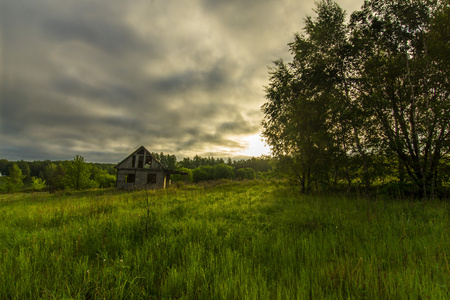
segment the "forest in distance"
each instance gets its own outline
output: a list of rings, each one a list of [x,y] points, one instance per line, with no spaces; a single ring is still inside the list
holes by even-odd
[[[0,192],[37,191],[53,191],[69,189],[80,190],[98,188],[107,188],[114,187],[116,183],[116,173],[115,164],[97,163],[87,163],[82,155],[76,155],[72,161],[34,161],[30,162],[24,161],[9,161],[5,159],[0,159]],[[194,158],[184,158],[178,162],[175,155],[160,153],[151,153],[157,159],[168,169],[188,173],[187,179],[180,175],[172,174],[171,181],[176,182],[196,183],[202,181],[222,179],[251,179],[272,176],[274,162],[272,158],[265,156],[236,160],[208,157],[195,156]]]

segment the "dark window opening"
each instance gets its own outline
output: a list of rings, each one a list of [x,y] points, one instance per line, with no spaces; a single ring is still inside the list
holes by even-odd
[[[144,153],[144,149],[142,149],[138,152],[136,153],[139,154],[143,155]]]
[[[138,168],[143,168],[144,164],[144,158],[143,156],[139,156],[138,159]]]
[[[156,184],[156,174],[147,174],[147,184]]]
[[[126,174],[125,181],[127,183],[134,183],[135,181],[135,174]]]
[[[132,156],[132,168],[135,168],[136,158],[136,156]]]
[[[144,167],[147,168],[151,168],[151,164],[152,162],[151,156],[146,156],[145,161],[145,163]]]

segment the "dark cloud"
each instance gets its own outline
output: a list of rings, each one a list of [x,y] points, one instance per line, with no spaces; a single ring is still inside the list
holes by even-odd
[[[215,66],[211,69],[205,70],[195,70],[197,69],[183,70],[182,72],[173,74],[169,77],[162,78],[154,82],[155,88],[165,93],[178,93],[185,90],[192,89],[207,91],[216,91],[222,87],[229,85],[229,78],[226,70],[223,69],[219,66]]]
[[[312,13],[313,1],[259,1],[254,0],[242,1],[194,0],[190,1],[136,0],[125,1],[117,0],[1,0],[0,8],[0,157],[12,160],[56,159],[70,159],[76,154],[84,155],[88,161],[117,162],[139,145],[146,145],[151,151],[177,154],[178,158],[197,155],[238,156],[245,152],[247,145],[244,139],[259,133],[261,118],[260,106],[264,102],[263,85],[267,84],[267,67],[275,59],[288,56],[286,44],[292,40],[293,33],[301,29],[304,16]],[[363,1],[343,0],[344,8],[356,9]]]

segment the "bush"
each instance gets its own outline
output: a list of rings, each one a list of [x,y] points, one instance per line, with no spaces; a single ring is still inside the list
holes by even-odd
[[[9,192],[9,178],[5,176],[1,177],[0,178],[0,192],[3,193]]]
[[[197,168],[192,171],[193,175],[193,181],[197,183],[201,181],[215,180],[220,179],[232,179],[234,176],[234,172],[233,167],[223,164],[219,164],[213,167],[211,166],[201,166]]]
[[[173,174],[171,176],[171,180],[174,182],[184,182],[186,179],[185,177],[187,176],[187,182],[193,182],[193,171],[187,168],[181,167],[183,168],[178,169],[178,171],[183,172],[188,174],[189,175]]]
[[[255,179],[255,173],[254,169],[250,168],[241,168],[236,171],[236,178],[240,180],[249,179]]]
[[[102,188],[106,188],[113,187],[116,185],[116,176],[114,175],[109,174],[105,172],[104,174],[98,174],[94,180],[98,186],[98,187]]]
[[[46,184],[45,180],[33,176],[31,179],[31,186],[32,190],[36,191],[40,191],[46,188]]]
[[[215,166],[214,165],[213,175],[214,179],[232,179],[234,176],[234,172],[232,167],[224,164],[219,164]]]
[[[213,174],[213,168],[210,166],[200,166],[192,171],[193,175],[193,181],[197,183],[197,182],[210,180],[214,179]]]

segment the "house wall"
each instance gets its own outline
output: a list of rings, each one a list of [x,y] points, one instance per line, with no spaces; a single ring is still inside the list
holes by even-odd
[[[163,170],[145,169],[129,169],[122,169],[118,170],[117,175],[117,188],[123,189],[144,188],[156,189],[157,188],[166,188],[166,175]],[[147,184],[147,178],[148,174],[156,174],[156,183],[151,184]],[[135,175],[134,182],[127,182],[127,174]]]

